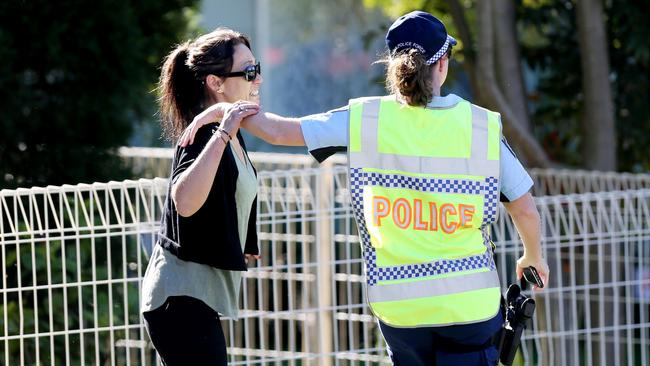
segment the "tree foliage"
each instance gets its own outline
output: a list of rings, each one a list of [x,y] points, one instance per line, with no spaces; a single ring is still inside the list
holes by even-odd
[[[135,124],[150,120],[155,110],[154,96],[150,93],[155,84],[161,59],[180,38],[187,34],[189,21],[195,12],[198,0],[80,1],[9,0],[0,3],[0,109],[3,113],[0,123],[0,188],[37,185],[100,181],[122,178],[119,159],[114,155],[114,149],[126,143]]]
[[[592,153],[584,150],[586,135],[580,124],[586,113],[582,60],[585,56],[592,62],[600,62],[594,55],[582,55],[578,37],[579,31],[576,19],[575,0],[511,0],[515,9],[514,13],[517,36],[521,57],[517,62],[523,62],[528,85],[526,98],[532,124],[528,126],[523,125],[553,161],[565,165],[588,167],[589,159],[593,159]],[[615,1],[607,0],[602,3],[610,69],[610,80],[614,107],[615,130],[608,133],[617,137],[614,146],[595,146],[601,149],[617,149],[617,170],[644,171],[650,169],[650,146],[646,138],[650,133],[650,112],[645,105],[650,98],[648,85],[650,74],[650,27],[645,15],[650,11],[650,3],[630,0]],[[494,108],[489,99],[494,97],[493,93],[480,93],[480,83],[484,76],[480,72],[480,39],[484,31],[479,23],[478,12],[484,2],[475,0],[423,0],[410,2],[393,0],[364,0],[365,5],[379,7],[394,18],[408,11],[418,9],[429,11],[443,20],[451,34],[456,35],[461,44],[455,50],[455,59],[469,76],[474,101]],[[503,84],[502,75],[498,75],[490,84]],[[493,0],[494,4],[501,5],[509,0]],[[504,60],[497,55],[497,66]],[[495,22],[505,21],[494,17]],[[527,146],[518,146],[520,151]]]
[[[543,140],[545,148],[556,159],[572,165],[582,166],[589,157],[582,154],[580,147],[583,141],[579,121],[584,105],[584,94],[581,86],[580,61],[582,56],[579,51],[574,2],[564,0],[548,2],[533,2],[528,6],[519,6],[517,16],[522,34],[522,54],[526,62],[539,75],[539,83],[532,95],[535,107],[535,119],[540,122],[537,126],[537,135]],[[647,107],[647,102],[650,98],[650,37],[650,25],[645,16],[650,10],[650,3],[628,0],[603,2],[611,71],[610,78],[613,94],[616,125],[618,170],[639,172],[650,170],[650,145],[647,138],[650,134],[650,112]]]

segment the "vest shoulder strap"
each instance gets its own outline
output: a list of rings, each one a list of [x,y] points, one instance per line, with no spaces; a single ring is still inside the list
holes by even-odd
[[[349,99],[348,105],[350,106],[367,103],[371,102],[376,100],[379,101],[383,100],[388,97],[394,99],[394,96],[365,96],[367,97],[362,97]]]

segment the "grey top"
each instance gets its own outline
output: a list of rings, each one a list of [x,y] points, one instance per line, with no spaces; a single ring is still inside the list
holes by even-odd
[[[159,245],[155,245],[142,283],[141,304],[140,312],[153,310],[159,307],[171,296],[190,296],[201,300],[213,309],[224,316],[235,319],[238,317],[239,299],[241,284],[241,271],[220,270],[210,266],[193,262],[183,261]],[[238,155],[234,154],[239,173],[237,181],[235,197],[236,201],[239,237],[243,247],[246,240],[248,220],[253,201],[257,192],[257,181],[250,160],[245,163],[239,159]],[[219,235],[216,233],[211,233],[207,227],[205,235]]]
[[[308,149],[312,155],[320,154],[321,156],[340,151],[348,146],[348,106],[324,113],[316,114],[300,118],[302,133]],[[529,191],[533,185],[533,181],[517,158],[505,139],[502,138],[500,153],[500,183],[501,201],[510,202],[519,198]],[[436,95],[428,106],[432,108],[444,108],[453,106],[464,99],[453,94],[442,97]]]

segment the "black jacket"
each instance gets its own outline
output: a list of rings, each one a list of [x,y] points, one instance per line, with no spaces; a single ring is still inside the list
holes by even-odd
[[[257,197],[253,203],[249,219],[245,248],[243,252],[239,237],[235,195],[238,170],[230,144],[226,145],[210,191],[206,201],[200,209],[190,217],[180,217],[171,196],[171,188],[180,176],[194,161],[204,148],[217,128],[216,123],[201,127],[197,133],[193,144],[183,148],[177,146],[172,165],[172,170],[158,243],[182,260],[206,264],[219,269],[245,271],[247,267],[243,253],[251,254],[259,254],[256,229],[256,215]],[[246,152],[242,135],[238,131],[237,138]]]

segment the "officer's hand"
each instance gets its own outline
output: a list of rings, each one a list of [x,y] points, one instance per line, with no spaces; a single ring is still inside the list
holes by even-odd
[[[545,288],[548,287],[549,273],[549,268],[547,263],[545,259],[541,257],[539,258],[529,258],[524,255],[517,260],[516,272],[518,280],[522,279],[523,273],[523,269],[530,266],[535,267],[543,283]],[[533,288],[537,290],[542,290],[542,289],[533,284]]]

